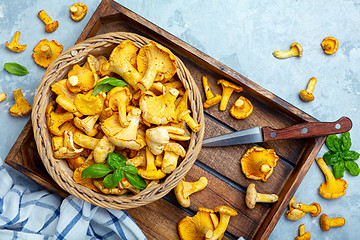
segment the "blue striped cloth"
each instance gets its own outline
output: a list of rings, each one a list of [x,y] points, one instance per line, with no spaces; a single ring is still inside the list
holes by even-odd
[[[0,240],[15,239],[33,240],[54,239],[76,239],[99,239],[144,240],[146,238],[134,221],[125,211],[106,209],[98,207],[72,196],[63,199],[59,196],[45,191],[30,192],[26,187],[18,185],[14,185],[12,179],[5,168],[2,160],[0,158]]]

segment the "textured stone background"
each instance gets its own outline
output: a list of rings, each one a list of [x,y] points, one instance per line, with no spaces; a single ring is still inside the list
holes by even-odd
[[[358,65],[360,61],[360,15],[360,3],[354,0],[300,1],[290,0],[272,1],[230,0],[226,1],[216,0],[201,1],[197,0],[160,0],[156,1],[134,0],[118,0],[119,3],[174,35],[230,67],[304,111],[322,121],[334,121],[343,116],[351,117],[354,125],[351,134],[353,144],[351,149],[360,151],[359,105],[360,101],[360,69]],[[29,118],[13,118],[7,111],[13,105],[12,90],[22,87],[25,96],[31,103],[40,80],[45,71],[34,63],[31,56],[33,47],[42,39],[57,40],[66,49],[73,45],[100,1],[83,1],[89,7],[87,16],[81,22],[75,23],[69,17],[69,6],[77,1],[36,0],[32,1],[18,0],[0,0],[0,66],[7,62],[17,62],[27,67],[30,73],[23,77],[8,74],[1,66],[0,71],[0,92],[8,93],[8,99],[0,104],[0,159],[4,159]],[[314,162],[295,195],[298,201],[309,204],[315,201],[320,203],[324,213],[331,217],[341,216],[346,218],[346,225],[341,228],[333,229],[326,233],[321,231],[319,225],[319,217],[313,218],[308,214],[300,221],[290,222],[283,215],[269,239],[293,239],[297,234],[298,226],[304,222],[306,231],[310,231],[314,239],[358,239],[358,224],[360,220],[360,196],[358,186],[359,178],[345,173],[344,179],[349,183],[347,194],[343,197],[335,200],[325,200],[318,195],[318,186],[325,180],[318,167]],[[303,57],[280,60],[273,57],[272,52],[276,50],[288,50],[291,43],[296,41],[302,44],[304,51]],[[51,34],[44,32],[44,25],[37,16],[38,11],[43,9],[48,12],[51,18],[60,22],[58,30]],[[312,77],[316,77],[318,81],[314,91],[315,101],[308,103],[302,102],[298,96],[299,91],[306,88],[308,81]],[[8,51],[5,46],[5,41],[10,41],[16,30],[21,32],[20,44],[27,44],[27,49],[22,53],[18,54]],[[324,54],[320,46],[321,41],[328,36],[336,37],[340,43],[337,53],[330,56]],[[41,188],[26,177],[8,167],[18,184],[26,184],[33,190]],[[321,156],[328,150],[324,146],[317,157]]]

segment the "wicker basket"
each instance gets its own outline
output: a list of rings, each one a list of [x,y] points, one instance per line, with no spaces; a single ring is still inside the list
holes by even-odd
[[[53,158],[53,152],[51,143],[51,139],[46,122],[45,110],[47,105],[56,97],[49,87],[56,81],[66,78],[68,73],[76,63],[80,65],[85,63],[89,53],[95,56],[102,55],[108,56],[114,47],[127,39],[133,41],[137,47],[141,47],[151,40],[132,33],[120,32],[114,32],[100,35],[88,39],[81,43],[77,44],[64,52],[50,65],[44,75],[35,95],[32,114],[31,116],[34,134],[38,152],[48,172],[59,186],[69,193],[92,204],[105,208],[118,209],[125,209],[137,207],[150,203],[164,196],[179,183],[193,165],[200,150],[204,132],[204,118],[201,97],[200,93],[193,79],[185,66],[180,59],[176,57],[177,69],[177,73],[185,88],[189,88],[189,99],[190,105],[194,119],[201,125],[200,130],[196,133],[192,132],[191,137],[185,158],[179,165],[176,170],[163,181],[158,184],[155,184],[135,195],[124,195],[120,196],[108,195],[97,193],[77,183],[72,179],[73,173],[66,161]]]

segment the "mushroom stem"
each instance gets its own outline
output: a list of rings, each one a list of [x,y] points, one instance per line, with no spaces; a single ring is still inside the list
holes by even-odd
[[[175,170],[176,166],[177,166],[178,156],[177,154],[170,151],[164,151],[164,154],[162,166],[161,170],[165,173],[171,174],[170,173]]]
[[[78,77],[74,75],[70,77],[69,77],[68,81],[71,86],[76,86],[80,85],[81,82],[80,82]]]
[[[70,7],[70,9],[71,13],[72,13],[77,16],[81,14],[81,9],[78,7],[73,5],[73,6]]]
[[[38,14],[39,18],[43,21],[43,23],[47,24],[46,25],[54,21],[49,17],[49,15],[43,10],[41,10]]]
[[[270,165],[265,163],[261,165],[260,170],[262,173],[266,173],[270,171],[271,169]]]
[[[312,77],[309,81],[308,85],[306,90],[311,93],[314,91],[315,83],[316,85],[317,79],[314,77]]]
[[[180,121],[184,120],[188,126],[192,129],[192,131],[196,132],[199,131],[200,127],[200,126],[190,115],[191,110],[187,110],[179,114],[178,118]]]
[[[267,194],[257,193],[256,200],[256,202],[271,203],[276,202],[278,200],[278,196],[275,194]]]
[[[320,218],[320,225],[322,230],[324,231],[328,231],[333,227],[340,227],[344,225],[345,223],[345,219],[343,217],[329,218],[328,217],[326,214],[322,214]]]
[[[323,158],[316,158],[316,161],[319,167],[323,173],[325,177],[326,182],[329,184],[334,184],[335,186],[335,182],[336,180],[333,174],[326,164]]]
[[[7,97],[6,93],[2,92],[1,94],[0,92],[0,102],[4,101]]]
[[[235,103],[234,105],[239,108],[242,109],[245,107],[245,103],[244,102],[240,97]]]
[[[231,216],[227,214],[221,213],[220,214],[220,220],[219,224],[214,231],[213,234],[210,238],[205,238],[211,240],[216,240],[220,238],[224,233],[228,225]]]
[[[210,99],[214,97],[213,93],[211,91],[210,86],[209,86],[207,77],[203,76],[202,75],[202,80],[205,93],[206,99]]]
[[[299,227],[299,234],[300,236],[305,234],[305,225],[303,224],[302,223]]]
[[[234,90],[235,89],[229,88],[223,88],[221,101],[220,104],[220,109],[221,111],[225,111],[230,97],[232,94]]]
[[[295,208],[299,208],[305,212],[308,212],[314,217],[318,216],[321,211],[320,205],[316,203],[313,203],[309,205],[301,203],[296,203],[292,205]]]
[[[44,54],[46,58],[51,58],[51,57],[53,54],[52,50],[48,44],[43,45],[40,49],[40,51]]]

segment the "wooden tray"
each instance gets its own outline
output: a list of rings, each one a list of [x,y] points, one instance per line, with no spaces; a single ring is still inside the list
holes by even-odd
[[[236,239],[241,236],[247,239],[267,239],[305,175],[324,142],[326,137],[295,140],[286,140],[264,143],[258,145],[268,148],[273,148],[280,158],[272,175],[267,182],[248,180],[241,171],[239,160],[246,150],[253,146],[252,144],[218,148],[203,148],[200,153],[195,164],[185,177],[187,181],[196,181],[201,176],[205,176],[209,181],[209,185],[202,191],[191,196],[191,205],[188,209],[182,208],[177,202],[172,191],[162,199],[142,207],[127,210],[145,234],[148,239],[179,239],[177,231],[177,224],[183,217],[195,215],[199,207],[213,208],[222,205],[230,206],[238,211],[238,215],[231,218],[224,239]],[[201,77],[207,76],[213,92],[221,95],[221,88],[215,84],[217,80],[222,78],[230,80],[244,87],[244,92],[232,94],[227,111],[220,112],[217,106],[205,110],[206,124],[205,139],[214,136],[232,131],[267,125],[274,128],[281,128],[303,122],[314,122],[318,120],[305,113],[231,69],[189,45],[115,2],[111,0],[103,0],[91,18],[77,41],[80,42],[87,38],[103,33],[118,31],[133,32],[154,40],[171,49],[184,63],[197,83],[205,101]],[[47,173],[37,152],[33,136],[31,123],[29,120],[6,158],[5,162],[42,185],[64,197],[69,195],[57,186]],[[251,182],[255,182],[259,192],[279,194],[279,201],[274,204],[259,204],[252,210],[247,208],[244,201],[246,188]],[[246,120],[236,120],[230,116],[229,109],[240,95],[247,97],[254,104],[254,111]],[[156,219],[155,225],[152,219]]]

